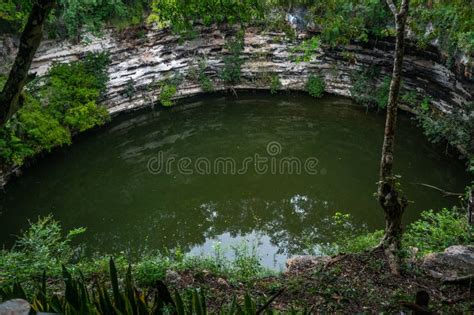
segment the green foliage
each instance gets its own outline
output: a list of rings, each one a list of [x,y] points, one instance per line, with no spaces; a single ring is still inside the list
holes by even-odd
[[[245,24],[257,20],[262,19],[264,14],[266,1],[257,0],[237,1],[222,1],[210,0],[190,1],[168,0],[154,0],[152,4],[152,13],[149,17],[149,22],[154,22],[161,26],[170,26],[174,31],[179,33],[191,30],[195,22],[199,21],[208,26],[214,23]]]
[[[54,64],[41,84],[34,81],[28,84],[22,96],[23,106],[17,113],[0,131],[0,158],[5,164],[16,165],[21,165],[25,159],[43,151],[49,151],[55,147],[71,143],[71,135],[104,123],[108,117],[108,113],[104,107],[98,106],[96,102],[100,97],[108,78],[106,68],[108,57],[104,53],[95,55],[87,55],[83,60],[67,64]]]
[[[123,17],[127,12],[125,5],[121,0],[104,0],[100,1],[90,0],[59,0],[59,4],[61,9],[61,17],[65,24],[69,35],[74,36],[78,35],[82,26],[86,26],[88,31],[99,32],[103,27],[106,20],[112,17]]]
[[[406,249],[409,246],[419,248],[418,254],[422,256],[432,252],[439,252],[452,245],[471,244],[474,242],[473,228],[468,223],[465,213],[458,208],[448,209],[444,208],[438,212],[431,210],[422,212],[421,218],[409,226],[403,238],[403,245]]]
[[[15,27],[21,30],[26,22],[29,12],[31,11],[32,5],[31,1],[27,0],[15,0],[17,1],[9,0],[5,0],[0,3],[0,23],[2,20],[11,24]]]
[[[454,57],[457,49],[469,53],[474,49],[474,13],[472,9],[472,2],[460,0],[448,1],[433,1],[428,8],[425,1],[419,0],[415,0],[415,3],[411,5],[410,12],[412,18],[408,20],[409,26],[416,33],[418,44],[422,47],[427,43],[436,39],[441,48],[450,53],[450,57]],[[427,24],[431,25],[427,31]]]
[[[317,36],[315,36],[308,40],[303,40],[298,46],[294,47],[291,51],[292,54],[291,59],[298,63],[301,62],[310,62],[313,56],[317,51],[320,46],[320,38]]]
[[[378,38],[394,36],[393,15],[384,1],[364,0],[331,0],[322,2],[314,2],[308,6],[312,20],[317,25],[321,26],[321,40],[326,44],[333,46],[344,44],[348,44],[351,40],[366,41],[370,36]],[[439,45],[453,57],[457,51],[463,51],[468,53],[474,49],[474,11],[470,2],[465,0],[445,1],[431,1],[429,6],[424,0],[414,0],[410,5],[409,17],[408,21],[410,30],[414,33],[419,46],[423,47],[431,41],[437,39]]]
[[[69,231],[67,235],[63,236],[60,224],[50,216],[40,218],[34,223],[30,222],[30,227],[20,236],[11,250],[2,250],[0,257],[0,279],[2,279],[1,286],[13,284],[16,280],[23,281],[42,274],[45,271],[52,275],[60,275],[61,265],[70,263],[76,251],[71,245],[71,240],[76,236],[84,232],[85,228],[80,228]]]
[[[253,79],[254,84],[258,87],[263,88],[270,88],[270,93],[272,94],[276,94],[281,88],[282,90],[282,84],[281,82],[278,74],[265,71],[265,69],[260,69],[262,70],[258,71]]]
[[[7,79],[7,77],[2,75],[0,75],[0,90],[2,90],[5,83],[6,83]]]
[[[160,93],[159,98],[160,103],[164,106],[167,107],[173,106],[174,104],[173,98],[177,92],[177,88],[175,85],[169,84],[164,84],[161,89]]]
[[[323,43],[332,46],[347,44],[352,40],[367,41],[369,37],[381,38],[394,35],[393,16],[385,2],[374,0],[354,0],[300,1],[293,3],[285,1],[263,0],[229,1],[206,0],[192,1],[170,0],[59,0],[57,7],[50,16],[47,30],[48,34],[60,34],[65,27],[68,36],[79,36],[82,30],[100,32],[107,24],[121,28],[142,23],[148,15],[148,22],[155,23],[160,27],[170,26],[177,33],[192,33],[196,24],[210,25],[216,23],[239,24],[243,26],[250,24],[266,25],[272,31],[283,30],[290,39],[295,37],[294,31],[284,18],[288,9],[302,3],[308,11],[307,19],[320,27],[320,38]],[[439,46],[449,54],[451,60],[459,51],[469,54],[474,48],[474,15],[471,2],[466,0],[434,1],[414,0],[410,6],[408,23],[420,47],[424,47],[430,42],[436,39]],[[0,5],[0,22],[4,21],[18,31],[21,30],[31,9],[32,2],[28,0],[4,0]]]
[[[416,92],[414,91],[409,91],[405,92],[402,92],[400,96],[400,102],[412,107],[415,107],[418,102],[418,96]],[[428,106],[429,108],[429,103]]]
[[[199,71],[198,80],[201,87],[204,92],[210,92],[214,90],[214,86],[213,83],[209,77],[205,72],[205,71],[207,67],[207,63],[205,59],[201,59],[199,62]]]
[[[221,77],[224,82],[228,84],[235,84],[240,82],[241,78],[241,67],[243,63],[241,56],[244,46],[242,34],[237,36],[237,38],[227,43],[226,48],[228,50],[228,54],[223,57],[224,67],[221,74]]]
[[[309,94],[314,97],[318,98],[322,97],[323,94],[325,89],[325,84],[324,79],[319,76],[312,74],[308,77],[308,79],[306,84],[306,88]]]
[[[134,81],[133,79],[129,79],[126,84],[125,93],[127,97],[128,97],[130,101],[135,93]]]
[[[391,79],[390,77],[386,76],[383,81],[381,85],[375,90],[375,104],[376,102],[378,108],[383,109],[387,106],[388,102]]]
[[[359,71],[352,75],[351,82],[352,80],[351,94],[352,98],[358,103],[368,107],[375,107],[379,109],[383,109],[387,106],[391,79],[389,76],[385,76],[382,82],[378,84],[377,79],[380,75],[379,70],[373,67],[363,71]]]
[[[426,112],[427,111],[430,109],[430,99],[428,98],[424,98],[420,105],[421,110]]]
[[[465,104],[461,107],[454,107],[451,113],[441,115],[438,113],[429,109],[429,99],[425,98],[421,104],[416,117],[417,122],[423,129],[426,136],[434,143],[447,143],[451,146],[461,149],[464,156],[467,160],[469,165],[474,159],[474,103]]]
[[[46,26],[46,32],[51,37],[55,37],[59,35],[66,35],[70,37],[78,37],[83,30],[99,34],[107,24],[122,27],[142,23],[149,9],[149,0],[103,0],[99,1],[91,0],[58,0],[56,6],[50,14]],[[23,29],[31,10],[33,1],[29,0],[21,0],[17,1],[7,0],[4,2],[0,3],[0,22],[4,21],[9,30],[18,33]]]
[[[384,1],[362,0],[355,0],[351,1],[345,0],[331,0],[329,1],[322,1],[314,2],[309,8],[312,19],[317,25],[321,25],[322,29],[320,37],[323,42],[332,46],[343,44],[348,44],[351,40],[366,41],[369,35],[381,37],[387,30],[387,25],[392,25],[393,16]]]
[[[265,269],[261,265],[259,256],[255,247],[249,248],[247,243],[242,242],[239,246],[235,246],[231,249],[233,249],[234,259],[232,263],[231,269],[231,273],[239,275],[239,278],[245,281],[249,281],[264,273]]]
[[[271,94],[275,94],[282,88],[282,84],[279,78],[278,74],[275,74],[271,76],[270,89]]]
[[[328,223],[331,225],[331,231],[337,240],[320,248],[321,253],[327,255],[334,255],[340,253],[357,253],[375,247],[380,241],[383,235],[383,230],[378,230],[374,232],[369,232],[365,226],[358,226],[351,221],[353,221],[350,215],[338,212],[337,211]]]
[[[455,245],[471,244],[474,240],[473,229],[468,223],[465,213],[458,208],[448,209],[444,208],[439,211],[428,210],[421,213],[421,218],[408,226],[402,238],[402,248],[407,249],[411,247],[419,248],[418,255],[423,256],[432,252],[439,252],[450,246]],[[365,226],[358,227],[354,224],[352,219],[349,214],[336,213],[329,223],[337,240],[321,248],[322,254],[332,255],[340,253],[353,253],[368,250],[378,245],[383,235],[383,230],[379,230],[372,232],[367,231]]]

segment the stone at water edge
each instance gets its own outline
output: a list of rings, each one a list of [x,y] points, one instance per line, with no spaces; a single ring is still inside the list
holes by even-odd
[[[331,256],[319,256],[305,255],[296,256],[288,259],[286,263],[287,272],[293,272],[303,270],[309,268],[314,268],[321,265],[321,266],[327,263],[331,260]]]
[[[12,299],[0,304],[0,315],[28,315],[30,311],[30,307],[29,303],[25,300],[21,299]]]
[[[168,270],[166,271],[165,280],[169,285],[176,286],[181,282],[181,277],[176,271],[170,270]]]
[[[424,257],[422,266],[430,272],[433,277],[446,279],[470,275],[474,274],[474,246],[470,245],[466,246],[460,245],[455,245],[445,249],[443,253],[433,253],[429,254]]]

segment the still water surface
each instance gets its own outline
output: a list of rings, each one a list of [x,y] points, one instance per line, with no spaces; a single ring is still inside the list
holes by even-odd
[[[195,254],[212,252],[215,243],[220,242],[224,248],[246,241],[255,247],[265,265],[279,268],[288,255],[303,253],[308,246],[331,241],[335,237],[328,220],[336,211],[350,213],[356,224],[366,224],[370,230],[383,227],[383,215],[373,196],[376,186],[380,150],[383,137],[384,115],[367,112],[347,99],[329,96],[319,100],[300,94],[276,95],[248,93],[236,97],[217,95],[195,98],[170,110],[153,111],[147,110],[118,117],[105,127],[78,138],[72,146],[54,152],[26,170],[23,176],[11,182],[0,196],[0,242],[10,247],[14,235],[27,226],[27,220],[51,213],[67,229],[82,226],[88,230],[81,238],[87,242],[89,250],[110,253],[121,251],[180,247]],[[461,191],[468,181],[463,164],[429,143],[407,115],[401,115],[397,133],[396,172],[402,175],[403,190],[412,202],[404,217],[406,223],[416,220],[422,210],[454,205],[457,200],[442,197],[438,192],[415,184],[420,182],[441,187],[450,191]]]

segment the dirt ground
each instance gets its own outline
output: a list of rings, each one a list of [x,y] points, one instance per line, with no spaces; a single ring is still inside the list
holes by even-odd
[[[419,310],[417,314],[456,313],[474,314],[474,283],[447,284],[430,276],[426,271],[421,268],[421,263],[416,261],[403,265],[401,277],[391,276],[384,254],[364,253],[337,256],[327,262],[313,266],[302,266],[276,276],[263,278],[246,283],[233,283],[224,278],[213,275],[204,271],[194,272],[189,270],[179,273],[175,280],[168,284],[169,288],[181,291],[196,288],[204,289],[208,297],[207,302],[211,310],[218,311],[222,306],[231,302],[234,297],[241,299],[247,293],[262,305],[272,297],[276,296],[269,308],[275,310],[285,311],[296,310],[305,310],[311,313],[330,312],[347,313],[364,312],[368,313],[383,312],[393,313],[401,311]],[[420,306],[414,302],[417,294],[421,297],[429,297],[429,303],[427,307]]]

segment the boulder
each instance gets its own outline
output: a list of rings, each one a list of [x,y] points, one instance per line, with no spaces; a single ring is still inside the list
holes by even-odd
[[[167,270],[166,273],[165,277],[165,281],[170,285],[173,286],[177,286],[181,281],[181,276],[175,271],[171,270]]]
[[[224,279],[222,278],[218,278],[217,281],[217,283],[221,288],[226,289],[230,287],[229,283]]]
[[[447,248],[441,253],[432,253],[425,256],[423,260],[422,266],[429,271],[432,276],[437,278],[441,278],[446,280],[473,275],[474,275],[474,246],[470,245],[466,246],[460,245],[456,245]]]
[[[30,311],[30,307],[29,303],[25,300],[21,299],[12,299],[0,304],[0,315],[28,315]]]
[[[320,256],[304,255],[296,256],[291,258],[286,261],[287,272],[296,272],[301,271],[307,269],[312,269],[317,267],[322,266],[329,262],[332,258],[329,256]]]

